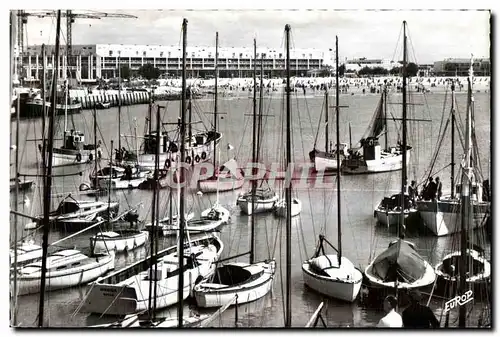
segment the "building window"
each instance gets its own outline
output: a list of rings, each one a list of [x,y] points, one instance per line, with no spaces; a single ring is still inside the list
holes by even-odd
[[[109,56],[112,56],[113,55],[113,51],[111,49],[109,52]]]

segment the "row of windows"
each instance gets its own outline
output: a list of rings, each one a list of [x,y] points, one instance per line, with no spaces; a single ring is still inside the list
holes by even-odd
[[[257,58],[268,58],[272,58],[272,55],[268,55],[265,53],[259,54],[261,53],[257,53]],[[109,55],[111,58],[114,54],[114,50],[109,50]],[[147,57],[147,52],[143,50],[142,55],[143,57]],[[196,52],[192,52],[191,55],[192,58],[196,57]],[[237,53],[232,53],[232,58],[236,58]],[[239,53],[239,58],[243,58],[244,53]],[[164,53],[162,50],[160,53],[160,57],[164,57]],[[208,54],[208,58],[212,58],[212,54],[210,51]],[[283,54],[281,53],[280,52],[278,58],[283,58]],[[167,52],[168,57],[171,57],[171,51]],[[119,56],[121,55],[121,51],[118,51],[117,55]],[[306,53],[302,54],[302,58],[306,57]],[[311,58],[314,56],[311,54],[309,54],[309,58]],[[139,55],[139,51],[136,51],[136,55]],[[185,56],[189,56],[187,51]],[[249,57],[246,53],[244,57]],[[221,56],[218,52],[217,57]]]

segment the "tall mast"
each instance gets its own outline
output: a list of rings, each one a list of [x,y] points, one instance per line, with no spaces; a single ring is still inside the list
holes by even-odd
[[[467,263],[467,225],[469,225],[470,199],[470,183],[472,178],[471,171],[471,157],[472,153],[471,144],[471,114],[473,109],[474,101],[472,94],[473,62],[471,57],[471,63],[470,72],[468,80],[468,101],[466,121],[465,148],[466,151],[464,167],[462,174],[461,199],[461,255],[459,269],[459,294],[462,295],[467,291],[466,281]],[[465,305],[459,306],[459,328],[466,328],[466,309]]]
[[[455,131],[454,133],[455,125],[455,109],[454,105],[455,101],[455,87],[454,83],[452,83],[451,88],[452,97],[451,110],[451,115],[452,113],[451,120],[451,165],[451,197],[453,200],[455,193],[455,182],[454,178],[455,166],[454,149],[455,139]]]
[[[325,116],[325,152],[328,153],[329,136],[328,129],[329,128],[328,121],[329,114],[328,99],[328,88],[326,85],[325,92],[325,107],[326,111]],[[338,81],[336,85],[338,88]]]
[[[180,190],[179,213],[179,244],[181,248],[179,254],[179,266],[178,289],[178,321],[179,319],[178,327],[183,328],[183,299],[184,277],[183,271],[184,269],[184,260],[183,256],[184,250],[184,229],[185,225],[184,194],[185,188],[183,183],[184,181],[184,172],[181,168],[179,173],[181,185]],[[182,63],[182,89],[181,114],[180,137],[180,163],[185,163],[185,144],[186,132],[185,128],[186,120],[186,61],[187,35],[187,26],[188,20],[183,18],[182,30],[183,40],[183,45],[182,50],[183,54]]]
[[[386,151],[389,147],[388,146],[388,136],[387,117],[387,86],[388,85],[384,84],[382,98],[383,96],[384,112],[384,127],[385,131],[384,135],[385,147]]]
[[[119,59],[118,70],[118,150],[120,153],[121,149],[121,71],[120,56],[117,58]],[[111,152],[111,156],[113,155]],[[136,141],[137,143],[137,138]]]
[[[253,64],[254,68],[253,77],[253,131],[252,154],[252,162],[255,164],[257,160],[257,130],[256,126],[257,118],[257,92],[256,94],[257,87],[256,83],[257,55],[256,39],[254,37],[254,55]],[[254,264],[254,247],[255,243],[254,241],[255,221],[254,209],[255,210],[254,204],[257,183],[256,183],[255,179],[251,179],[252,193],[252,203],[251,226],[250,251],[250,264]]]
[[[263,109],[263,93],[264,89],[263,78],[264,70],[263,66],[264,60],[263,56],[261,55],[260,69],[259,80],[260,80],[259,87],[259,111],[257,129],[257,135],[258,133],[257,141],[257,145],[256,162],[258,161],[260,156],[259,156],[261,148],[262,127]]]
[[[337,144],[336,148],[337,168],[337,210],[338,244],[338,265],[341,266],[342,248],[341,239],[342,235],[341,226],[341,187],[340,180],[341,176],[340,165],[341,167],[340,158],[340,152],[339,119],[339,73],[338,69],[339,65],[338,58],[338,36],[336,36],[336,140]]]
[[[46,150],[45,151],[46,141],[45,137],[46,131],[45,133],[46,124],[45,126],[47,110],[46,109],[46,91],[45,93],[46,85],[46,61],[45,48],[45,44],[42,44],[41,50],[42,58],[42,94],[42,156],[45,156]],[[45,172],[46,164],[42,165],[42,175],[45,180]]]
[[[217,128],[218,96],[218,32],[216,32],[216,36],[215,57],[215,79],[214,100],[214,124],[213,122],[214,133],[215,133],[217,132]],[[214,145],[213,164],[215,170],[216,166],[216,149],[217,145],[215,139],[213,143]],[[214,134],[214,137],[216,137],[215,134]]]
[[[286,223],[286,314],[285,327],[291,327],[291,199],[292,191],[291,180],[285,179]],[[291,92],[290,81],[290,31],[291,27],[287,24],[285,27],[286,37],[286,131],[286,173],[291,176],[291,131],[291,111],[290,96]]]
[[[98,186],[98,181],[97,174],[98,166],[97,161],[98,163],[97,150],[97,123],[96,110],[95,105],[93,109],[94,125],[94,141],[95,147],[94,156],[95,154],[94,163],[94,171],[95,173],[94,186],[97,190]],[[96,193],[95,196],[95,200],[98,201],[98,193]],[[111,154],[112,156],[112,151]]]
[[[54,119],[56,107],[56,94],[58,73],[59,69],[58,62],[56,62],[54,76],[54,81],[52,87],[52,102],[50,112],[48,131],[48,154],[46,175],[44,189],[44,213],[43,226],[42,249],[42,257],[41,278],[40,289],[38,323],[39,328],[43,326],[45,290],[46,281],[47,263],[48,240],[49,228],[50,224],[49,219],[51,195],[52,175],[53,140],[54,138]],[[57,10],[55,56],[55,60],[59,59],[60,38],[61,20],[61,10]]]
[[[15,142],[16,146],[15,153],[15,190],[14,201],[15,199],[14,208],[15,212],[14,217],[14,268],[17,269],[17,244],[18,238],[17,234],[18,216],[17,214],[18,210],[19,180],[18,176],[19,168],[19,127],[20,105],[20,95],[18,92],[17,96],[16,119],[16,127]],[[13,302],[12,325],[15,327],[17,324],[17,271],[15,270],[13,274],[14,281],[13,292]]]
[[[402,131],[403,135],[402,144],[402,162],[401,185],[401,211],[400,224],[398,227],[398,237],[404,236],[404,197],[406,181],[407,169],[406,165],[407,157],[407,138],[406,140],[407,132],[407,124],[406,126],[407,110],[406,84],[407,78],[407,46],[406,25],[406,21],[403,21],[404,44],[403,47],[403,67],[402,72],[403,74],[402,94]]]

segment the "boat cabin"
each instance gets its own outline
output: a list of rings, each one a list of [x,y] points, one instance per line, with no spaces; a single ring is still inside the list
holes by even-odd
[[[365,161],[368,160],[376,160],[381,158],[381,147],[377,137],[369,137],[361,141],[361,143],[363,150],[363,156]]]
[[[84,149],[84,147],[85,137],[83,132],[77,131],[73,129],[69,131],[65,131],[64,136],[64,144],[63,148],[65,149],[74,150],[80,150]]]
[[[142,152],[145,154],[156,154],[157,138],[156,132],[152,132],[151,134],[144,134],[144,141],[141,147]],[[162,131],[160,138],[160,153],[172,152],[174,153],[178,151],[177,145],[171,141],[166,131]]]

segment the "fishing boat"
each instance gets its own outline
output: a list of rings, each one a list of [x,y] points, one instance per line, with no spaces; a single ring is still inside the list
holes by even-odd
[[[89,175],[90,180],[92,183],[91,187],[94,188],[108,189],[111,180],[111,189],[122,189],[137,188],[139,184],[146,180],[151,172],[150,170],[143,170],[138,167],[128,166],[123,167],[121,166],[111,165],[98,170],[97,173],[94,172]],[[97,181],[98,186],[94,186],[96,181]]]
[[[398,239],[390,243],[387,249],[374,258],[366,268],[364,274],[366,278],[367,286],[373,294],[378,295],[397,294],[398,290],[421,289],[433,284],[436,278],[434,268],[418,254],[413,243],[404,240],[406,228],[405,225],[405,215],[404,198],[399,197],[400,206],[399,210],[401,219],[397,227]],[[403,102],[402,111],[402,147],[406,148],[407,129],[406,125],[407,121],[406,87],[407,75],[406,71],[407,63],[407,48],[406,21],[403,21],[403,75],[402,98]],[[406,172],[407,160],[408,152],[403,151],[402,156],[402,172]],[[401,190],[400,195],[405,195],[406,180],[402,174],[401,183]]]
[[[342,233],[340,184],[341,176],[340,156],[338,155],[336,168],[337,178],[337,204],[338,244],[339,249],[337,249],[326,239],[324,235],[319,235],[319,242],[314,255],[309,259],[303,262],[302,267],[302,273],[304,282],[307,286],[315,291],[333,298],[348,302],[355,301],[361,288],[363,277],[361,271],[357,269],[349,259],[342,255]],[[336,105],[337,111],[336,122],[337,144],[340,145],[339,124],[339,85],[336,88]],[[336,37],[336,77],[337,83],[339,83],[338,42],[338,37]],[[336,252],[333,254],[325,254],[324,243],[326,243]]]
[[[460,219],[462,191],[464,187],[462,181],[455,184],[454,169],[454,147],[455,109],[452,107],[451,113],[452,151],[451,179],[453,188],[450,195],[445,195],[440,197],[423,195],[421,199],[417,200],[417,209],[426,227],[436,236],[442,236],[456,233],[461,231],[461,223]],[[464,158],[468,158],[468,161],[464,159],[461,169],[467,168],[469,171],[471,182],[470,188],[472,209],[469,215],[470,220],[468,225],[470,230],[483,227],[486,223],[491,211],[490,209],[491,205],[484,190],[484,181],[481,177],[480,169],[476,158],[479,152],[477,145],[471,141],[469,150],[466,148],[464,152]],[[472,83],[470,79],[469,81],[467,111],[469,118],[473,118],[474,108],[474,100],[472,94]],[[471,121],[471,130],[466,130],[475,141],[475,132],[474,125]],[[452,102],[454,102],[454,87],[452,87]]]
[[[340,143],[339,147],[329,144],[329,117],[328,88],[326,85],[325,90],[325,150],[321,151],[316,148],[318,135],[316,135],[316,139],[314,144],[313,149],[309,154],[310,160],[314,163],[314,167],[315,171],[336,171],[337,167],[337,148],[339,148],[340,164],[343,160],[348,157],[349,153],[348,152],[349,146],[345,143]],[[318,134],[319,132],[319,126],[318,128]]]
[[[46,291],[50,291],[83,285],[96,279],[114,268],[114,254],[98,254],[90,257],[83,254],[77,250],[63,250],[50,254],[47,258],[47,282],[45,288]],[[37,293],[40,291],[40,283],[42,262],[38,261],[26,265],[18,270],[17,283],[19,295],[23,295]]]
[[[273,260],[251,264],[240,262],[228,263],[218,268],[211,278],[202,281],[194,287],[193,293],[198,306],[203,308],[220,307],[232,301],[236,294],[238,295],[237,304],[242,304],[254,301],[266,295],[271,289],[276,266],[276,262]]]
[[[177,245],[158,252],[156,256],[157,265],[152,264],[149,258],[132,264],[105,277],[100,278],[88,287],[88,291],[82,309],[85,312],[113,315],[126,315],[148,309],[150,274],[149,268],[158,269],[153,276],[156,281],[156,308],[161,309],[177,303],[178,283],[179,272],[177,249]],[[213,273],[215,269],[214,262],[218,260],[223,249],[223,243],[215,233],[208,236],[192,240],[188,243],[185,242],[183,252],[185,269],[183,270],[184,280],[183,299],[187,298],[191,292],[196,282]]]
[[[43,116],[43,107],[44,103],[42,98],[39,93],[32,92],[30,96],[21,104],[20,116],[27,118],[39,117]],[[66,97],[65,101],[65,94],[64,89],[58,93],[56,107],[56,115],[75,114],[80,113],[82,109],[82,104],[75,98]],[[51,102],[45,100],[45,108],[49,109],[51,105]]]
[[[272,287],[275,273],[276,263],[274,259],[258,262],[254,261],[255,240],[254,236],[255,222],[255,213],[250,213],[251,227],[250,259],[249,263],[245,262],[233,262],[218,266],[212,276],[207,277],[194,287],[193,294],[198,306],[206,308],[209,307],[217,307],[233,305],[237,305],[254,301],[266,295]],[[256,68],[256,43],[254,38],[254,71]],[[256,181],[252,181],[252,192],[255,193],[256,185]],[[256,153],[257,142],[253,142],[253,153]],[[218,205],[218,198],[217,201],[212,210]],[[227,261],[234,257],[228,257]],[[254,79],[255,81],[255,70],[254,72]],[[254,90],[256,85],[254,81]]]
[[[286,205],[285,199],[280,199],[275,205],[274,210],[274,214],[277,216],[282,217],[286,217],[287,210]],[[300,214],[300,213],[302,209],[302,205],[301,201],[297,198],[292,198],[291,211],[291,216],[294,217]]]
[[[406,151],[403,150],[403,145],[398,143],[396,146],[389,146],[387,132],[388,132],[387,121],[387,87],[385,86],[381,93],[381,97],[378,104],[371,121],[365,133],[356,146],[349,149],[349,155],[341,164],[343,173],[348,174],[367,174],[402,170],[403,152],[405,152],[406,160],[406,164],[409,163],[412,146],[406,145]],[[385,137],[385,149],[382,149],[379,139],[384,133]]]

